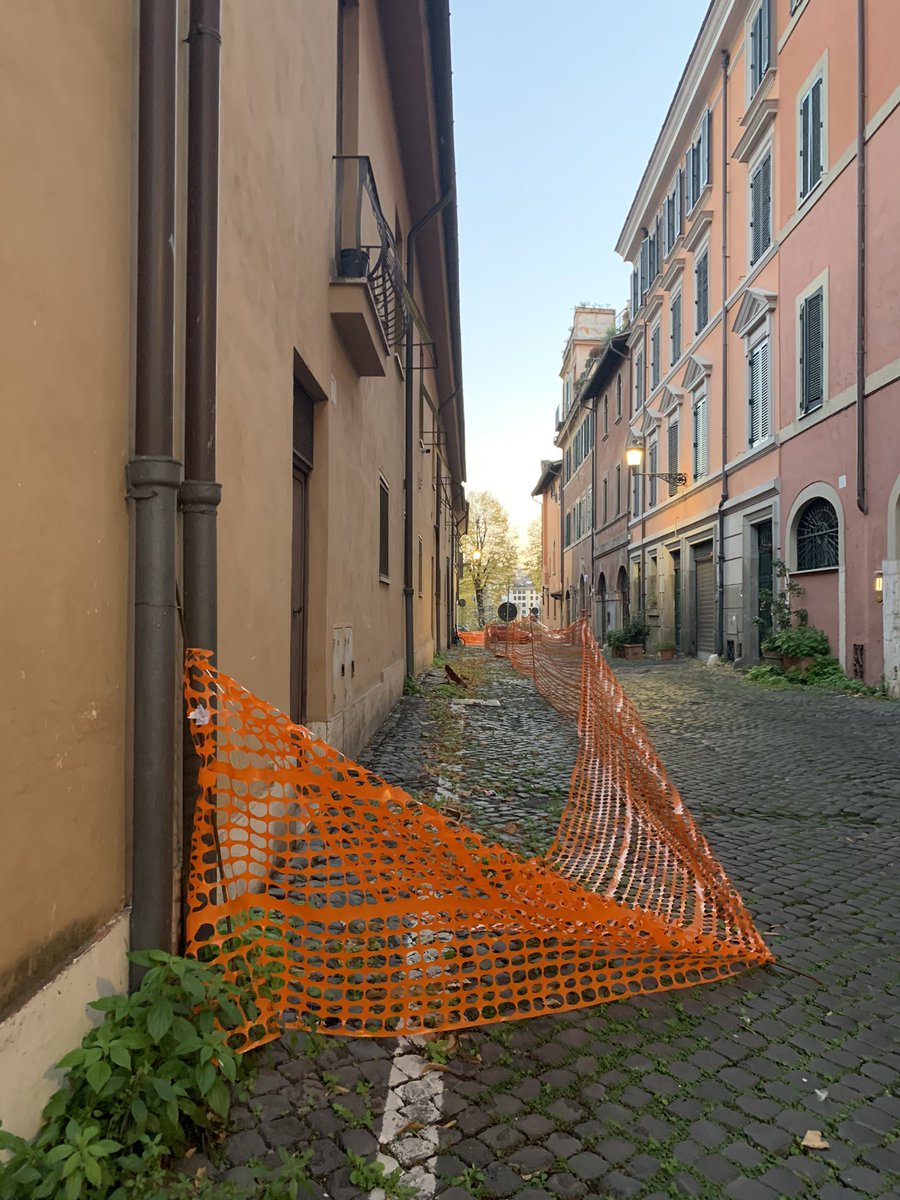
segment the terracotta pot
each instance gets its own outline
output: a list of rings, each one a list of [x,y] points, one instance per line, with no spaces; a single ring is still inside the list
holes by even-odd
[[[665,661],[673,661],[676,653],[674,649],[661,649],[658,651],[660,660]]]
[[[636,659],[644,656],[644,648],[642,644],[638,643],[636,644],[626,644],[623,648],[625,659]]]
[[[815,661],[814,656],[809,656],[795,657],[786,655],[782,657],[782,665],[785,670],[796,669],[805,673]]]

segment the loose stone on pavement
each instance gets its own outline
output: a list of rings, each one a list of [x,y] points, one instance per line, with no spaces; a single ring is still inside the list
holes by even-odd
[[[692,663],[623,665],[620,675],[682,795],[781,962],[806,976],[770,968],[714,985],[426,1039],[339,1039],[319,1034],[291,1034],[256,1053],[259,1069],[251,1102],[241,1109],[219,1175],[244,1180],[257,1162],[276,1162],[278,1146],[309,1150],[317,1195],[339,1200],[361,1197],[516,1197],[520,1200],[701,1197],[759,1200],[806,1196],[832,1200],[900,1195],[900,1038],[897,902],[900,706],[842,696],[758,691],[729,669],[710,670]],[[404,696],[361,759],[366,766],[479,831],[525,854],[542,854],[556,830],[576,752],[577,731],[504,662],[474,649],[450,659],[470,685],[465,692],[447,685],[443,670],[428,672],[421,696]],[[808,1130],[820,1131],[829,1148],[813,1152],[800,1146]],[[460,699],[495,699],[500,705],[461,704]]]

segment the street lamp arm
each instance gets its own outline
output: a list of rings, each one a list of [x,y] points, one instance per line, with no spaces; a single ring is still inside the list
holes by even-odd
[[[634,472],[641,477],[660,479],[674,486],[686,486],[687,482],[687,477],[685,473],[680,472],[676,473],[668,472],[638,472]]]

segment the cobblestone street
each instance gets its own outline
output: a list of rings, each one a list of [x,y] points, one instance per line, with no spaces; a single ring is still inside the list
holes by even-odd
[[[229,1178],[246,1178],[279,1147],[308,1148],[320,1193],[339,1200],[368,1195],[394,1197],[649,1198],[703,1196],[755,1200],[810,1196],[827,1200],[900,1195],[900,1030],[897,880],[900,855],[900,705],[803,689],[766,692],[724,667],[622,662],[620,674],[683,797],[785,969],[769,968],[722,983],[423,1041],[330,1038],[318,1032],[294,1035],[260,1052],[254,1101],[238,1111],[239,1131],[226,1147]],[[503,662],[473,649],[451,657],[474,687],[464,695],[499,705],[463,703],[436,668],[424,680],[424,695],[403,698],[363,757],[365,765],[490,836],[527,854],[542,853],[555,831],[576,749],[576,730]],[[819,1131],[829,1147],[804,1151],[800,1142],[810,1129]]]

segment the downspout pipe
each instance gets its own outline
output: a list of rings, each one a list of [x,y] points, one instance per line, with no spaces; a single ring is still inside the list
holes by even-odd
[[[858,55],[857,78],[857,361],[856,439],[857,443],[857,507],[864,514],[868,514],[866,460],[866,344],[867,322],[866,290],[867,246],[867,146],[866,137],[867,69],[866,65],[867,39],[866,0],[857,0],[857,47]]]
[[[412,325],[407,330],[405,352],[405,407],[404,506],[404,598],[406,675],[412,679],[415,673],[413,568],[414,502],[413,475],[414,438],[413,434],[414,412],[414,359],[413,346],[414,330]],[[451,203],[455,195],[455,184],[446,190],[440,198],[408,232],[406,242],[406,285],[410,295],[414,295],[415,244],[420,232]]]
[[[188,132],[186,248],[186,296],[184,432],[185,479],[178,494],[182,516],[185,635],[190,646],[212,651],[214,661],[217,649],[217,513],[222,487],[216,480],[216,427],[217,301],[220,64],[220,0],[191,0],[189,33]],[[194,814],[199,792],[198,761],[185,719],[182,803],[182,896],[186,897]]]
[[[728,50],[722,50],[722,255],[721,259],[722,279],[722,474],[721,493],[717,511],[718,523],[718,564],[716,652],[720,659],[724,656],[725,633],[725,506],[729,498],[727,464],[728,460],[728,262],[729,253],[728,232],[728,87],[730,56]]]
[[[175,5],[142,0],[139,18],[139,69],[135,423],[134,451],[126,467],[127,496],[133,501],[134,604],[133,721],[133,847],[131,949],[174,948],[176,716],[180,686],[176,595],[177,495],[183,467],[174,456],[174,379],[173,362],[175,274],[174,263],[176,131],[175,112],[177,30]],[[131,986],[136,987],[143,971],[131,964]]]

